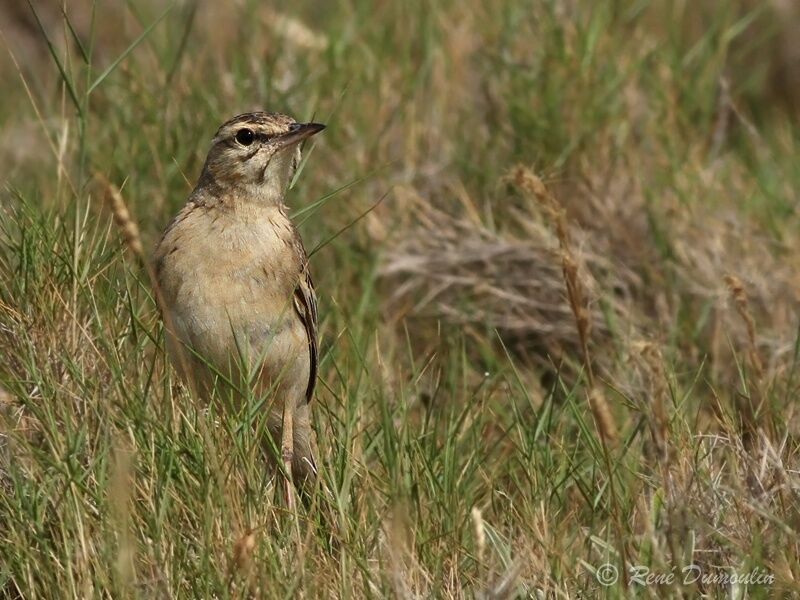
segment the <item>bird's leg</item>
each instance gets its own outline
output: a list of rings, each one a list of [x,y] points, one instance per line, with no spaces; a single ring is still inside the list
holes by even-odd
[[[281,457],[284,465],[286,482],[287,504],[290,511],[293,511],[295,506],[294,499],[294,488],[292,478],[292,467],[294,448],[293,421],[293,412],[291,402],[287,400],[284,401],[282,431],[281,440]]]

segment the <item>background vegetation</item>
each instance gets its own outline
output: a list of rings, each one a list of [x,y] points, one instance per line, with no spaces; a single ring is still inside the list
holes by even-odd
[[[0,424],[0,588],[4,597],[505,597],[688,596],[772,597],[796,592],[800,575],[797,373],[800,290],[799,134],[800,96],[800,10],[791,0],[628,1],[552,0],[295,3],[290,10],[255,2],[68,2],[0,3],[3,93],[0,97]],[[136,244],[148,251],[193,186],[216,126],[232,115],[260,107],[327,122],[290,196],[312,259],[322,318],[322,365],[315,410],[324,484],[313,509],[287,514],[244,416],[235,418],[194,402],[164,358],[162,325]],[[625,577],[637,566],[677,576],[673,584],[641,586]],[[775,578],[770,585],[724,584],[721,576],[755,571]],[[707,578],[684,585],[681,569],[696,564]]]

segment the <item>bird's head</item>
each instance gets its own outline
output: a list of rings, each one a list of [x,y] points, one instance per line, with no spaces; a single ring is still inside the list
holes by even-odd
[[[278,113],[256,112],[239,115],[224,123],[217,131],[208,154],[199,183],[199,187],[212,185],[228,192],[267,204],[281,204],[288,186],[300,161],[300,142],[321,131],[325,126],[318,123],[299,123],[290,117]]]

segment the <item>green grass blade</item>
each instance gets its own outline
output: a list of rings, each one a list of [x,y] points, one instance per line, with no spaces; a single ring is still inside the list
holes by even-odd
[[[175,4],[171,4],[168,8],[163,11],[128,47],[125,51],[120,54],[95,80],[88,89],[87,94],[90,95],[116,68],[150,33],[166,16],[173,8]]]
[[[58,69],[62,79],[66,87],[68,93],[76,109],[81,117],[83,113],[82,108],[72,81],[69,76],[64,65],[58,56],[58,54],[48,35],[46,30],[43,25],[38,13],[31,2],[31,0],[27,0],[29,6],[33,14],[39,29],[51,55]]]
[[[67,14],[66,10],[62,7],[61,13],[74,42],[78,49],[82,59],[88,66],[91,62],[89,54],[83,43],[74,28],[72,23]]]

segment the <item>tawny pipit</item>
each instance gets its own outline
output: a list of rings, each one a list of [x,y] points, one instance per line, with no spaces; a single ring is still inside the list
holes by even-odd
[[[270,435],[280,442],[282,462],[297,484],[303,485],[316,474],[309,409],[315,385],[317,369],[316,299],[301,238],[287,215],[284,197],[300,160],[300,142],[324,129],[324,124],[298,123],[286,115],[260,112],[240,115],[223,124],[216,133],[199,180],[186,205],[170,223],[156,249],[156,271],[167,332],[167,348],[177,370],[206,398],[226,380],[234,386],[249,384],[255,397],[265,397],[269,412],[267,422]],[[287,495],[292,503],[291,483],[287,481]]]

